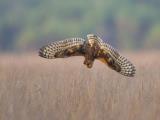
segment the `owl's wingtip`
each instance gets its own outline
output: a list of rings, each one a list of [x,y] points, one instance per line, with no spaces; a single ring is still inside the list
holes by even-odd
[[[43,57],[44,56],[43,51],[43,49],[41,47],[38,52],[38,56]]]
[[[134,64],[131,64],[130,69],[124,71],[126,72],[124,73],[121,72],[121,74],[122,74],[128,77],[135,77],[136,71],[135,66],[132,65]]]
[[[43,58],[47,58],[47,56],[45,52],[45,47],[43,47],[39,49],[38,56],[39,56]]]

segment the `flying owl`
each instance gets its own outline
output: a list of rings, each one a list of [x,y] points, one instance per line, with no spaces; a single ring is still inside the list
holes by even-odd
[[[49,59],[62,58],[64,58],[74,56],[84,56],[85,60],[84,61],[84,66],[85,64],[88,68],[92,68],[93,64],[95,59],[99,60],[106,64],[112,69],[118,72],[123,75],[130,77],[133,77],[135,73],[135,68],[133,64],[124,57],[120,55],[118,51],[116,50],[110,45],[106,43],[99,37],[93,34],[88,34],[86,40],[81,38],[73,38],[67,39],[60,41],[54,42],[45,46],[41,48],[39,52],[39,56]]]

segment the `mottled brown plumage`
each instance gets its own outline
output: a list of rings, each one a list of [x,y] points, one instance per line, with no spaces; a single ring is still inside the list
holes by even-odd
[[[87,40],[85,40],[81,38],[72,38],[56,42],[54,42],[45,46],[40,49],[39,54],[42,57],[49,59],[59,58],[63,58],[73,56],[83,56],[85,57],[84,64],[89,68],[91,68],[93,65],[95,59],[97,59],[108,65],[110,68],[122,74],[123,75],[131,77],[134,76],[135,72],[135,68],[132,63],[118,53],[113,47],[106,43],[100,38],[97,36],[93,34],[88,34],[87,36]]]

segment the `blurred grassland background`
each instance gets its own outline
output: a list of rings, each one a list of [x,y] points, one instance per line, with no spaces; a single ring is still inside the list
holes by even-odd
[[[0,120],[160,120],[160,50],[160,0],[0,0]],[[84,66],[82,57],[75,57],[63,59],[48,60],[38,57],[38,49],[45,44],[70,37],[80,37],[85,38],[88,33],[94,33],[100,36],[104,41],[108,41],[111,45],[120,50],[136,67],[136,76],[132,78],[125,77],[113,71],[99,61],[95,61],[94,65],[92,69],[88,69]]]
[[[133,62],[137,68],[136,76],[132,78],[125,77],[111,70],[99,61],[95,61],[93,68],[89,69],[82,65],[84,59],[81,57],[74,57],[71,59],[62,59],[48,60],[32,55],[24,55],[19,57],[4,55],[0,57],[0,120],[159,120],[160,118],[160,69],[160,65],[159,60],[160,58],[156,52],[149,52],[151,53],[126,54]]]

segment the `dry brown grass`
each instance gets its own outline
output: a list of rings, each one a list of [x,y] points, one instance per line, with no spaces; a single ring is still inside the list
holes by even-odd
[[[47,60],[34,55],[14,56],[8,55],[10,56],[1,55],[0,60],[0,120],[159,120],[160,118],[160,61],[159,63],[160,55],[158,58],[159,52],[153,54],[151,53],[125,54],[137,67],[137,75],[133,78],[127,78],[111,70],[103,64],[97,61],[94,65],[93,69],[87,69],[83,64],[83,58],[79,57],[69,58],[65,59]]]

